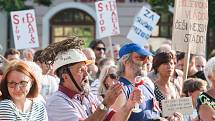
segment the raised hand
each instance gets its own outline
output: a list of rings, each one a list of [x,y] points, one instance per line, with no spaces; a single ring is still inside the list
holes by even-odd
[[[108,89],[105,95],[103,102],[103,104],[109,108],[110,106],[114,104],[117,98],[122,92],[122,85],[119,83],[117,83],[115,84]]]
[[[141,92],[142,91],[137,88],[134,88],[134,89],[131,93],[127,102],[127,106],[128,106],[132,108],[134,107],[136,103],[141,103],[143,100],[143,96]]]

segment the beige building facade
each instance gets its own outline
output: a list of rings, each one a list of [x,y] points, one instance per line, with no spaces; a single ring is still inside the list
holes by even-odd
[[[54,42],[59,41],[69,36],[76,35],[81,37],[86,40],[87,44],[93,40],[98,39],[98,26],[96,25],[96,21],[95,0],[53,0],[52,4],[48,7],[40,5],[33,4],[32,0],[27,0],[26,4],[34,6],[36,16],[38,35],[39,36],[40,48],[45,48],[49,44]],[[150,5],[142,0],[117,0],[117,9],[118,13],[120,30],[120,34],[115,36],[111,37],[113,43],[116,43],[121,45],[130,41],[126,37],[133,22],[134,17],[139,11],[143,6],[150,8]],[[0,44],[1,54],[9,47],[14,46],[11,41],[7,40],[8,31],[7,28],[7,17],[5,13],[1,13],[0,16],[1,20],[0,21]],[[167,39],[160,39],[151,42],[155,48],[163,41]],[[158,36],[158,26],[152,35]],[[101,38],[108,46],[108,38]]]

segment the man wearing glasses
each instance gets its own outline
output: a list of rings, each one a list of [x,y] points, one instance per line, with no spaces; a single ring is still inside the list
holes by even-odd
[[[120,95],[120,99],[118,100],[124,99],[128,99],[129,97],[130,92],[134,89],[135,83],[135,78],[139,76],[142,76],[142,70],[144,66],[143,65],[147,63],[149,55],[153,55],[151,53],[140,46],[134,43],[129,43],[131,44],[127,44],[122,47],[121,48],[119,52],[120,59],[119,60],[119,70],[118,70],[120,78],[119,79],[120,83],[124,84],[123,85],[123,91],[124,93]],[[140,85],[139,88],[142,92],[144,96],[144,100],[140,105],[139,103],[139,107],[142,111],[138,113],[132,113],[128,121],[147,121],[157,119],[160,117],[159,106],[158,106],[155,98],[154,91],[148,83],[144,82],[144,84]]]
[[[59,90],[52,95],[47,101],[46,105],[48,114],[49,121],[103,121],[103,120],[107,121],[111,120],[112,121],[126,121],[133,107],[136,102],[140,102],[141,99],[139,90],[134,90],[130,96],[127,103],[121,109],[116,112],[108,108],[115,102],[115,101],[118,96],[122,91],[122,87],[120,84],[116,84],[110,88],[110,89],[106,94],[103,101],[101,103],[89,90],[89,82],[88,77],[87,66],[90,62],[82,51],[80,45],[83,45],[83,41],[77,37],[71,37],[67,39],[55,44],[51,45],[45,49],[43,54],[42,54],[46,61],[50,61],[48,59],[54,60],[53,68],[57,75],[60,79]],[[49,55],[50,58],[45,58]]]

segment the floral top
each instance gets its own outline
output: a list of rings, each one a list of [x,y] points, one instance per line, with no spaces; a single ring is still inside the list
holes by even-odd
[[[199,111],[199,109],[200,105],[205,104],[214,109],[215,111],[215,98],[211,97],[211,96],[204,92],[198,97],[197,102],[197,111]]]

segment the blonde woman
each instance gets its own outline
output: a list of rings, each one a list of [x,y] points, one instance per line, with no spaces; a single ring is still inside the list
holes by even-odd
[[[106,92],[108,89],[110,87],[116,83],[118,78],[117,73],[117,67],[112,65],[113,66],[106,66],[102,69],[100,74],[99,77],[100,83],[98,95],[99,93],[99,97],[100,96],[104,97]]]
[[[102,69],[100,74],[99,77],[100,83],[98,95],[100,100],[104,100],[102,99],[104,98],[106,93],[111,86],[118,82],[117,67],[112,65],[113,66],[106,66]],[[117,110],[120,108],[117,108],[121,106],[125,103],[121,103],[125,101],[125,99],[120,96],[122,95],[118,96],[117,100],[111,107],[111,108]]]

